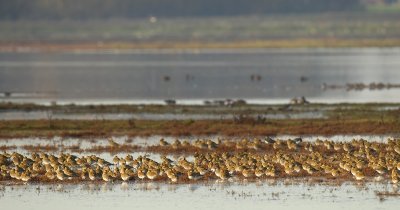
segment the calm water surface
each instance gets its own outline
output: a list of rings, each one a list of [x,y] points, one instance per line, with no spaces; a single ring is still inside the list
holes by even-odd
[[[229,50],[165,51],[128,51],[56,53],[35,52],[25,53],[0,53],[0,100],[5,101],[48,103],[53,100],[62,103],[159,103],[166,99],[176,99],[180,102],[199,103],[206,99],[243,98],[255,103],[286,103],[291,97],[304,96],[315,102],[400,102],[400,89],[351,91],[340,90],[325,90],[321,88],[323,84],[338,85],[360,82],[368,84],[372,82],[399,83],[400,73],[400,49],[396,48],[390,49],[369,48],[365,49],[307,49]],[[7,98],[4,92],[12,92],[11,96]]]
[[[395,192],[399,189],[386,182],[381,182],[330,184],[316,184],[305,181],[281,180],[264,180],[254,183],[229,183],[185,184],[181,185],[149,183],[137,183],[133,182],[125,183],[118,182],[113,184],[108,183],[69,185],[65,184],[41,185],[31,184],[19,186],[0,186],[0,203],[3,209],[70,209],[77,208],[103,210],[116,208],[123,209],[231,209],[296,209],[300,210],[317,209],[397,209],[400,202],[399,197],[391,197],[380,199],[374,192],[383,191]]]

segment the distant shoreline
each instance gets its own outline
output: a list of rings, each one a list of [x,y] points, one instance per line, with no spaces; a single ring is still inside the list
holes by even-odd
[[[0,20],[0,51],[12,51],[16,52],[37,51],[53,52],[62,51],[130,50],[153,49],[171,49],[175,50],[188,49],[239,49],[252,48],[257,49],[280,48],[345,48],[368,47],[400,47],[400,14],[342,13],[323,13],[325,14],[239,16],[213,17],[193,17],[169,18],[159,17],[155,21],[150,18],[118,19],[90,19],[82,21],[74,20],[62,20],[58,21],[44,20],[20,20],[12,21]]]
[[[80,51],[92,51],[115,50],[127,50],[166,49],[241,49],[252,48],[256,49],[281,48],[356,48],[379,47],[385,48],[400,47],[400,38],[382,39],[335,39],[287,39],[265,40],[258,40],[224,41],[154,41],[145,42],[125,41],[117,41],[95,42],[86,41],[82,42],[62,42],[58,41],[52,42],[35,41],[13,42],[0,42],[0,52],[57,52]]]

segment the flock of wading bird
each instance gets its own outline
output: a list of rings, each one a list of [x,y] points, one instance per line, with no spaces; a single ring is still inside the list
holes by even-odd
[[[141,180],[156,181],[167,181],[172,183],[187,182],[195,180],[226,180],[255,179],[287,177],[323,177],[328,179],[347,180],[357,180],[372,179],[389,180],[396,185],[399,181],[400,161],[400,139],[388,139],[386,143],[371,142],[361,139],[348,142],[335,142],[327,140],[318,140],[311,142],[303,142],[301,138],[282,140],[267,138],[244,139],[240,141],[203,139],[192,142],[176,140],[170,144],[162,138],[158,147],[181,147],[194,146],[205,149],[194,152],[191,158],[182,156],[173,160],[162,155],[159,162],[151,159],[146,155],[135,158],[131,155],[120,157],[116,156],[109,162],[95,155],[91,155],[78,157],[74,155],[62,153],[58,156],[44,153],[35,153],[25,156],[16,152],[0,154],[0,181],[7,181],[16,180],[25,182],[88,181],[102,181],[107,182],[120,180],[125,181]],[[110,144],[117,144],[110,138]],[[217,150],[224,147],[231,150]],[[228,146],[233,145],[236,149]]]

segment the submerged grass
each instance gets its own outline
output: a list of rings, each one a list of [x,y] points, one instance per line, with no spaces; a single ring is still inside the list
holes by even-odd
[[[347,48],[370,47],[400,47],[400,38],[368,38],[360,39],[356,38],[352,39],[344,38],[318,38],[314,39],[302,38],[297,38],[295,39],[263,39],[251,40],[229,41],[163,41],[139,42],[133,42],[127,41],[117,42],[113,41],[109,42],[104,42],[100,45],[96,42],[62,43],[46,43],[42,42],[18,43],[0,43],[0,51],[18,51],[22,49],[27,50],[50,52],[58,52],[82,50],[96,50],[100,51],[105,50],[123,50],[146,49],[235,49],[258,48]]]
[[[46,106],[31,104],[0,103],[0,111],[20,111],[37,110],[72,113],[147,113],[216,114],[232,115],[233,118],[213,120],[138,120],[134,119],[124,120],[66,120],[58,119],[30,120],[0,120],[0,138],[36,136],[41,137],[63,136],[68,137],[80,137],[121,135],[136,136],[164,135],[177,136],[212,135],[234,136],[291,134],[296,135],[374,134],[398,134],[400,130],[400,104],[318,104],[296,105],[247,105],[233,106],[167,105],[95,105],[91,106],[69,105],[60,105]],[[265,117],[265,114],[290,114],[303,112],[321,112],[327,118],[315,119],[272,119]]]
[[[50,127],[47,120],[20,120],[0,121],[0,137],[3,138],[36,136],[39,137],[51,137],[55,136],[74,137],[108,136],[115,135],[142,136],[158,135],[181,136],[215,135],[232,136],[246,136],[251,135],[255,136],[284,134],[301,135],[324,135],[347,134],[397,134],[400,130],[400,121],[391,119],[386,119],[382,120],[373,118],[371,119],[336,119],[290,120],[269,120],[263,124],[246,123],[238,123],[231,120],[196,120],[189,123],[184,120],[159,120],[155,121],[147,120],[139,120],[135,121],[135,127],[130,126],[126,120],[104,120],[100,121],[82,120],[53,120]]]
[[[7,111],[49,111],[59,113],[73,114],[86,113],[93,113],[97,114],[110,113],[154,113],[161,114],[165,113],[180,114],[231,114],[235,115],[244,114],[285,114],[315,111],[315,112],[322,111],[329,114],[333,109],[333,114],[338,111],[349,111],[349,113],[363,113],[375,111],[385,112],[385,108],[390,108],[400,110],[400,103],[350,103],[328,104],[323,104],[313,103],[304,105],[282,104],[261,105],[253,104],[242,104],[230,106],[216,105],[157,105],[153,104],[147,105],[142,104],[132,105],[125,104],[107,105],[80,105],[72,104],[62,105],[54,104],[50,106],[30,103],[23,103],[23,104],[7,102],[0,102],[0,111],[6,112]]]

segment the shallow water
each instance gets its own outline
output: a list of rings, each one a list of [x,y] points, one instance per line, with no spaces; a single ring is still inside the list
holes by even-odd
[[[84,120],[127,120],[131,119],[140,120],[202,120],[206,119],[210,120],[229,119],[233,119],[234,114],[182,114],[164,113],[160,114],[148,113],[140,113],[136,114],[126,113],[107,113],[97,114],[91,113],[79,114],[61,113],[41,111],[32,111],[28,112],[22,111],[6,111],[4,112],[0,112],[0,119],[5,120],[26,120],[49,119],[50,115],[52,119],[61,119]],[[263,117],[269,119],[320,119],[325,117],[323,113],[318,111],[308,112],[292,113],[282,114],[278,113],[274,114],[265,114],[255,115],[251,117]]]
[[[333,90],[324,90],[320,87],[324,84],[342,85],[359,82],[368,84],[372,82],[397,83],[400,76],[400,49],[396,48],[388,49],[369,48],[365,49],[312,49],[222,50],[174,51],[141,51],[66,53],[42,53],[38,52],[22,53],[0,53],[0,83],[1,101],[49,103],[55,101],[62,103],[163,103],[164,99],[178,99],[178,103],[202,103],[205,99],[243,98],[255,103],[287,103],[291,97],[304,96],[312,102],[400,102],[400,89],[349,91],[343,89]],[[8,98],[3,92],[12,92]],[[307,78],[302,83],[300,77]]]
[[[116,206],[120,209],[241,209],[249,208],[254,209],[333,209],[398,209],[400,201],[397,197],[390,197],[380,200],[374,191],[387,191],[394,192],[399,190],[386,182],[346,183],[339,185],[331,184],[316,184],[305,181],[283,180],[266,180],[253,183],[227,183],[185,184],[135,183],[136,182],[123,183],[77,184],[79,185],[61,184],[43,185],[31,184],[19,186],[0,186],[0,202],[3,209],[70,209],[75,208],[94,209],[98,210],[115,208]]]

